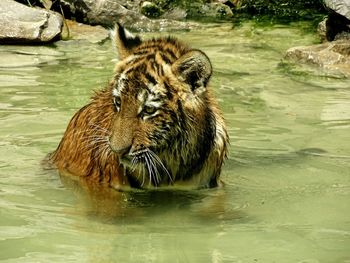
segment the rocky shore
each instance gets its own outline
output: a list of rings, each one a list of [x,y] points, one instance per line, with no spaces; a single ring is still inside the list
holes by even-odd
[[[108,29],[112,28],[116,22],[120,22],[131,30],[140,32],[157,31],[191,30],[205,25],[192,21],[198,19],[223,20],[230,21],[242,17],[254,18],[269,15],[274,18],[292,21],[299,19],[307,19],[314,13],[319,14],[325,13],[326,19],[320,23],[319,28],[320,38],[324,43],[308,47],[291,47],[286,53],[285,58],[296,63],[309,64],[346,77],[350,77],[350,0],[325,0],[321,1],[311,0],[304,1],[298,0],[265,1],[261,0],[210,0],[206,1],[200,0],[185,1],[153,0],[114,1],[102,0],[44,0],[37,1],[33,0],[0,0],[0,44],[43,44],[61,39],[83,39],[97,44],[108,38]]]
[[[350,78],[350,0],[324,0],[325,5],[328,9],[328,15],[319,25],[318,32],[323,43],[321,44],[310,46],[293,47],[286,51],[286,58],[297,63],[306,64],[322,69],[327,75]]]
[[[189,30],[200,27],[198,23],[189,21],[194,21],[203,19],[211,21],[238,19],[247,15],[251,17],[269,14],[274,17],[290,17],[290,19],[304,19],[305,14],[312,12],[319,12],[323,5],[315,5],[319,0],[309,0],[305,2],[301,0],[286,0],[278,1],[274,4],[267,3],[263,0],[206,0],[181,0],[139,0],[125,1],[117,0],[113,1],[107,0],[31,0],[1,0],[0,5],[0,43],[37,43],[41,42],[45,43],[62,38],[62,31],[65,19],[73,20],[79,23],[102,26],[106,28],[112,28],[117,21],[129,29],[135,31],[162,31]]]

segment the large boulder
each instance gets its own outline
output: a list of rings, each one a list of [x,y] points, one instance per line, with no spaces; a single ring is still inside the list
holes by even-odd
[[[329,9],[329,14],[327,19],[325,23],[326,27],[326,37],[328,41],[331,41],[339,39],[345,36],[347,39],[350,34],[350,0],[324,0],[325,6]]]
[[[196,26],[192,23],[188,23],[164,19],[152,20],[136,11],[135,5],[127,6],[127,8],[123,5],[124,1],[96,0],[61,0],[60,2],[66,13],[70,13],[77,21],[93,25],[102,25],[106,27],[113,27],[116,22],[119,22],[128,28],[137,31],[153,31],[176,30],[187,30]]]
[[[333,11],[345,17],[350,20],[350,0],[324,0],[324,2],[326,6],[327,7]]]
[[[12,0],[0,0],[0,43],[13,43],[17,44],[24,43],[46,43],[54,40],[60,37],[60,35],[63,23],[63,18],[59,14],[43,9],[32,8],[16,2]]]
[[[298,63],[313,65],[323,69],[333,75],[343,76],[350,77],[350,42],[346,40],[337,40],[339,41],[328,42],[321,44],[312,46],[308,46],[294,47],[287,50],[286,54],[286,58]]]

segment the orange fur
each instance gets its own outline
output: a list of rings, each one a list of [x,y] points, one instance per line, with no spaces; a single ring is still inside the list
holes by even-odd
[[[225,123],[216,103],[208,88],[208,82],[212,71],[210,61],[203,52],[191,49],[186,45],[172,38],[154,39],[142,42],[139,38],[131,35],[119,25],[116,30],[115,40],[121,61],[117,63],[114,77],[106,88],[96,93],[91,102],[74,115],[57,149],[51,156],[51,160],[60,170],[96,181],[106,183],[117,189],[163,187],[176,185],[193,188],[212,187],[220,184],[219,178],[223,162],[226,156],[228,140]]]

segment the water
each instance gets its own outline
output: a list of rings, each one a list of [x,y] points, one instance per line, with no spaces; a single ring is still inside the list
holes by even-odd
[[[325,262],[350,262],[350,80],[329,76],[312,68],[289,65],[282,60],[285,50],[290,47],[315,43],[317,39],[307,30],[308,24],[301,23],[284,26],[260,27],[247,22],[238,28],[227,24],[207,25],[205,30],[174,34],[205,51],[212,60],[215,71],[211,83],[227,119],[231,141],[230,156],[223,170],[222,177],[226,184],[224,189],[183,192],[144,192],[125,194],[100,189],[91,194],[87,185],[79,186],[73,181],[59,177],[56,172],[44,170],[40,163],[47,153],[55,149],[69,120],[75,111],[88,102],[93,90],[104,86],[111,76],[114,55],[109,43],[101,45],[70,41],[58,43],[52,47],[0,46],[0,260],[7,262],[300,262],[308,263]]]

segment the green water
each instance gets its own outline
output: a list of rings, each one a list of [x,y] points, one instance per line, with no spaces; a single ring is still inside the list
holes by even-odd
[[[226,117],[231,141],[230,154],[221,175],[226,184],[226,188],[188,192],[143,192],[131,194],[118,194],[119,198],[87,194],[72,183],[67,187],[55,172],[43,170],[40,163],[46,154],[55,149],[69,120],[75,111],[87,103],[93,90],[104,86],[111,76],[115,57],[109,43],[99,45],[75,41],[60,42],[51,47],[0,46],[0,260],[7,262],[251,262],[302,262],[306,263],[327,262],[350,262],[350,80],[330,77],[313,69],[285,64],[282,60],[285,51],[290,47],[315,43],[317,39],[304,29],[308,25],[301,23],[288,26],[258,27],[246,22],[242,27],[233,28],[229,24],[207,25],[205,30],[177,33],[178,37],[205,51],[211,59],[215,70],[211,83]]]

